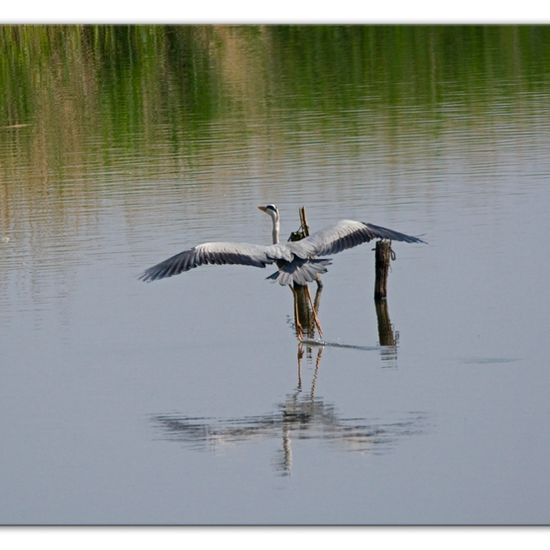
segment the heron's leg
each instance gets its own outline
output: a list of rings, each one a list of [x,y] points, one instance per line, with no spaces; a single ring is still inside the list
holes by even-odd
[[[317,290],[318,292],[322,290],[323,286],[324,286],[323,283],[319,274],[316,275]]]
[[[323,288],[323,284],[318,276],[317,281],[317,288],[314,301],[314,309],[316,314],[319,311],[320,301]]]
[[[311,307],[314,322],[318,330],[319,334],[321,338],[323,337],[323,333],[317,314],[316,309],[314,305],[309,291],[309,287],[306,285],[305,290],[306,288],[306,294]]]

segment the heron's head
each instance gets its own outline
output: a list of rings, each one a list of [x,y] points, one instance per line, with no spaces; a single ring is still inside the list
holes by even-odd
[[[277,221],[279,218],[279,213],[278,209],[275,205],[271,204],[267,204],[269,205],[262,206],[258,206],[258,209],[267,214],[274,220]]]

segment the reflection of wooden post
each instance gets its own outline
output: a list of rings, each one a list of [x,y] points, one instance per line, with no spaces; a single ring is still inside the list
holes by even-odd
[[[380,240],[376,242],[375,253],[375,282],[374,297],[375,301],[385,300],[387,296],[387,280],[393,253],[391,246],[391,241]]]
[[[379,342],[381,346],[396,346],[396,337],[391,322],[388,311],[387,300],[377,300],[375,302],[378,325]]]

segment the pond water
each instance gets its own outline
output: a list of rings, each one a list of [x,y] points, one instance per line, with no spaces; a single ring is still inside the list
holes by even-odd
[[[326,524],[549,523],[550,388],[549,257],[546,241],[550,228],[550,29],[543,27],[144,27],[5,27],[1,29],[0,84],[4,101],[0,111],[0,435],[2,439],[0,523],[67,524]],[[181,250],[212,239],[269,243],[271,223],[255,206],[272,202],[280,206],[283,237],[299,227],[298,207],[305,206],[312,231],[343,218],[367,221],[426,238],[428,245],[393,244],[396,255],[389,278],[388,312],[398,346],[380,346],[373,292],[374,258],[372,242],[335,256],[324,281],[319,317],[328,346],[299,345],[292,327],[292,293],[265,280],[272,270],[212,265],[148,285],[137,279],[142,270]]]

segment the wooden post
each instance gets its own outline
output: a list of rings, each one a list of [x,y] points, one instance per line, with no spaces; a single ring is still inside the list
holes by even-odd
[[[391,241],[381,240],[376,242],[375,255],[375,284],[374,295],[378,326],[379,342],[381,346],[396,348],[397,338],[390,320],[387,304],[387,280],[390,268],[390,262],[395,259],[395,254],[391,247]]]
[[[319,306],[321,290],[320,280],[318,280],[318,289],[316,295],[314,305],[312,302],[308,287],[307,285],[303,286],[294,283],[292,288],[293,292],[295,325],[297,330],[297,334],[300,339],[304,332],[307,337],[313,337],[316,327],[320,335],[323,335],[316,314]],[[301,227],[296,231],[291,233],[290,238],[291,241],[297,241],[309,236],[309,226],[306,218],[305,207],[300,207],[299,212]]]
[[[308,337],[312,336],[313,328],[311,313],[306,294],[307,286],[303,286],[293,283],[293,289],[295,320],[296,329],[300,332],[305,332]],[[301,240],[309,235],[309,229],[305,215],[305,207],[301,207],[299,210],[301,225],[299,229],[290,235],[290,241],[296,241]]]
[[[314,323],[306,292],[307,292],[307,287],[298,285],[295,284],[291,291],[293,292],[295,325],[297,330],[297,334],[300,338],[305,334],[308,338],[313,337]]]
[[[381,240],[376,241],[375,254],[375,280],[374,297],[375,301],[385,300],[387,297],[387,281],[391,260],[394,259],[394,254],[391,245],[391,241]]]
[[[307,222],[305,211],[305,207],[300,207],[299,212],[300,220],[301,224],[300,228],[296,231],[291,233],[289,239],[291,241],[297,241],[309,236],[309,226]]]

